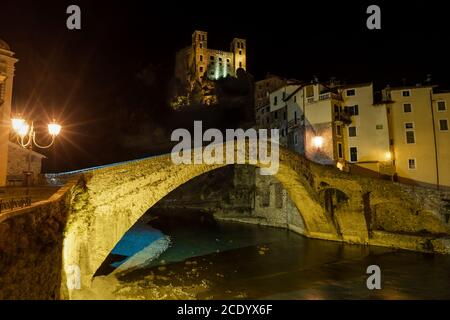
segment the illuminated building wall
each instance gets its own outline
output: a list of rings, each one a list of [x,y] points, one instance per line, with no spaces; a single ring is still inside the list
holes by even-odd
[[[0,40],[0,187],[6,184],[8,153],[9,131],[10,133],[11,106],[13,85],[14,69],[14,64],[18,61],[13,56],[14,54],[8,45],[4,41]]]
[[[381,103],[374,105],[373,88],[373,83],[364,83],[349,85],[339,87],[339,91],[343,100],[342,110],[349,116],[351,122],[340,128],[335,128],[336,132],[341,131],[345,141],[345,145],[344,158],[349,162],[359,166],[376,172],[380,172],[380,164],[384,164],[391,161],[391,156],[389,142],[389,130],[386,105]]]
[[[192,45],[177,52],[176,56],[175,77],[181,82],[190,83],[195,80],[200,82],[204,79],[216,80],[228,76],[236,76],[236,73],[239,68],[246,70],[246,40],[238,38],[233,39],[230,46],[230,51],[219,50],[208,48],[208,36],[207,32],[195,30],[192,36]]]
[[[449,116],[450,93],[433,93],[433,86],[386,88],[383,93],[391,101],[388,105],[390,112],[389,116],[396,171],[400,181],[420,183],[450,187],[450,145]]]

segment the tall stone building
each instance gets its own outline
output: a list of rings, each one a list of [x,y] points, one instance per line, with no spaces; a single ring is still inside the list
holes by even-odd
[[[4,186],[6,183],[7,168],[8,160],[8,148],[10,128],[11,111],[12,93],[13,87],[14,69],[15,71],[14,65],[18,60],[14,58],[14,54],[7,43],[0,39],[0,186]]]
[[[195,30],[192,36],[192,45],[178,51],[176,55],[175,78],[182,84],[186,85],[187,87],[192,86],[195,81],[202,83],[204,79],[215,80],[223,77],[232,76],[236,76],[238,69],[246,70],[246,39],[234,38],[231,43],[230,47],[230,51],[219,50],[208,48],[208,32]]]

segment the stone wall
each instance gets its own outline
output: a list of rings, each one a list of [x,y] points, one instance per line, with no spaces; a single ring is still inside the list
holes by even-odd
[[[45,156],[36,152],[25,149],[14,143],[10,142],[8,146],[8,164],[7,175],[22,175],[28,171],[28,158],[29,156],[31,161],[30,166],[30,170],[32,173],[32,179],[31,183],[34,184],[38,182],[38,177],[41,172],[42,164],[42,160]]]
[[[28,208],[3,213],[0,218],[0,299],[60,299],[62,259],[63,231],[65,227],[69,203],[67,196],[68,187],[63,187],[47,201],[39,202]]]

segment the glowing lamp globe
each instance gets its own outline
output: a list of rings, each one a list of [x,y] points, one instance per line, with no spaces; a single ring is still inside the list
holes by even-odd
[[[61,125],[60,125],[56,123],[50,123],[49,125],[48,123],[48,128],[49,134],[53,136],[57,136],[60,133],[61,129]]]
[[[16,131],[18,135],[22,138],[26,136],[29,130],[29,125],[24,122],[21,126],[18,127]]]
[[[315,148],[319,149],[323,146],[324,142],[324,138],[320,136],[315,136],[312,140],[312,142]]]
[[[18,133],[21,127],[25,125],[25,120],[20,118],[14,118],[10,121],[12,121],[12,127],[14,131]]]

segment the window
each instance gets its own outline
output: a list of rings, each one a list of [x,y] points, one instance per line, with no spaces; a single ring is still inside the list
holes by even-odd
[[[354,116],[359,115],[359,109],[358,105],[353,105],[355,106],[348,106],[343,109],[346,110],[346,114],[347,112],[350,116]]]
[[[408,169],[411,170],[415,170],[416,168],[416,160],[414,159],[408,159]]]
[[[276,105],[277,105],[278,98],[277,100],[277,98],[279,97],[275,96],[274,97],[273,104]]]
[[[358,159],[357,154],[357,147],[350,147],[350,161],[353,162],[357,162]]]
[[[437,110],[440,111],[446,111],[447,107],[446,109],[446,102],[444,101],[438,101],[437,104]]]
[[[346,95],[349,96],[355,96],[355,89],[350,89],[346,90]]]
[[[200,49],[204,48],[203,47],[202,43],[200,43]]]
[[[214,56],[210,56],[210,60],[213,61],[214,61],[215,57],[214,59]]]
[[[286,96],[286,92],[282,92],[282,99],[284,100]]]
[[[341,125],[337,125],[336,128],[336,134],[339,136],[341,136]]]
[[[205,35],[202,35],[202,40],[205,40]]]
[[[349,127],[348,129],[349,137],[356,137],[357,133],[356,135],[356,127]]]
[[[382,130],[383,129],[383,125],[381,124],[377,124],[376,126],[376,130]]]
[[[202,72],[203,72],[203,67],[201,67],[203,66],[199,67],[199,71]]]
[[[223,58],[219,57],[219,61],[222,61],[222,59]]]
[[[231,62],[230,61],[230,59],[226,59],[227,63]]]
[[[242,68],[242,62],[239,62],[239,67]]]
[[[239,50],[239,55],[242,55],[242,50]]]
[[[410,97],[410,90],[403,90],[402,92],[402,96],[405,97]]]
[[[298,145],[298,134],[296,131],[294,134],[294,145]]]
[[[443,131],[448,131],[448,120],[446,119],[441,119],[440,121],[439,119],[440,130]]]
[[[295,110],[294,115],[294,124],[297,124],[297,113]]]
[[[404,104],[403,105],[404,113],[410,113],[412,111],[412,107],[410,103],[406,103]]]
[[[412,131],[406,131],[406,138],[407,144],[414,144],[415,142],[415,135],[414,131],[410,130]]]
[[[406,143],[409,144],[414,144],[415,142],[415,136],[414,127],[414,123],[410,122],[409,123],[405,123],[406,139]]]
[[[342,144],[340,143],[336,144],[338,145],[338,156],[341,160],[343,157],[343,151]]]
[[[241,43],[241,47],[243,50],[244,47],[244,43]]]
[[[293,100],[295,104],[296,102],[296,96],[294,94]]]

